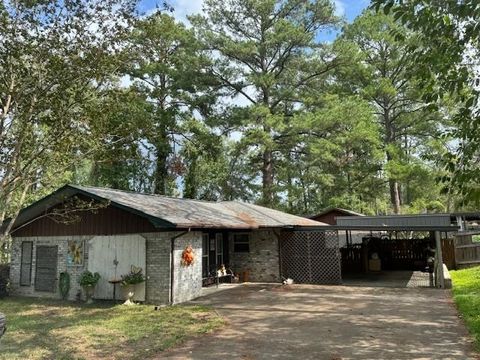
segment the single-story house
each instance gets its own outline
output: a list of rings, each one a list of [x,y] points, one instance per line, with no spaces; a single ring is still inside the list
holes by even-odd
[[[110,282],[129,272],[132,266],[141,268],[146,277],[143,287],[135,293],[136,300],[159,304],[176,303],[187,301],[200,295],[203,279],[224,264],[236,273],[248,272],[248,280],[252,282],[279,282],[294,271],[306,271],[303,267],[293,269],[299,247],[294,242],[297,237],[289,235],[297,228],[307,229],[320,228],[325,224],[264,207],[236,201],[211,202],[137,193],[104,188],[67,185],[20,211],[13,227],[11,262],[11,292],[16,295],[30,296],[59,297],[58,280],[61,272],[68,272],[71,279],[70,300],[82,296],[78,279],[84,270],[100,273],[101,278],[95,290],[94,299],[113,299],[114,286]],[[338,249],[338,239],[331,233],[327,250],[325,234],[317,238],[331,256],[332,263],[339,264]],[[287,233],[286,248],[295,250],[286,259],[282,270],[280,239],[283,233]],[[188,266],[181,260],[187,246],[193,250],[194,262]],[[332,268],[334,281],[340,282],[340,266]],[[311,235],[298,237],[298,244],[307,244]]]

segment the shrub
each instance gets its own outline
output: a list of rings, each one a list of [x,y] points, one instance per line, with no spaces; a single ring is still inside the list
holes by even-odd
[[[121,277],[122,281],[122,285],[133,285],[141,283],[145,281],[145,278],[142,272],[142,269],[133,269],[133,266],[132,269],[129,274],[123,275]]]
[[[93,273],[89,271],[84,271],[81,276],[79,282],[81,286],[95,286],[98,282],[100,278],[100,276],[98,272]]]

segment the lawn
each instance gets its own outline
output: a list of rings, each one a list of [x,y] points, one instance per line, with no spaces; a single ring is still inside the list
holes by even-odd
[[[143,305],[132,306],[114,305],[110,303],[98,303],[90,305],[51,300],[19,298],[0,299],[0,312],[6,313],[8,330],[0,342],[0,359],[99,359],[144,359],[180,343],[187,338],[211,331],[223,325],[223,320],[214,312],[207,308],[198,306],[179,306],[165,307],[156,311],[153,306]]]
[[[456,271],[450,271],[453,283],[453,289],[454,299],[460,312],[468,327],[470,332],[475,339],[477,350],[480,350],[480,267],[475,267]]]

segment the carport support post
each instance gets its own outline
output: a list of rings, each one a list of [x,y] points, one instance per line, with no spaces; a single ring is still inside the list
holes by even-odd
[[[440,288],[445,288],[445,283],[443,269],[443,258],[441,242],[441,236],[439,231],[435,231],[436,251],[436,255],[435,259],[436,263],[435,269],[436,273],[436,286]]]

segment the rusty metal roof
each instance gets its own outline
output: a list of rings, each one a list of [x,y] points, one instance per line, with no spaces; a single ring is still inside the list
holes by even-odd
[[[177,198],[158,195],[137,193],[106,188],[91,187],[72,185],[66,185],[53,193],[24,209],[19,216],[14,227],[21,225],[42,213],[48,208],[56,205],[68,197],[80,194],[92,197],[98,200],[107,200],[112,205],[148,218],[156,227],[177,228],[210,228],[243,229],[308,226],[328,225],[319,222],[260,206],[236,201],[213,202],[197,200]]]

